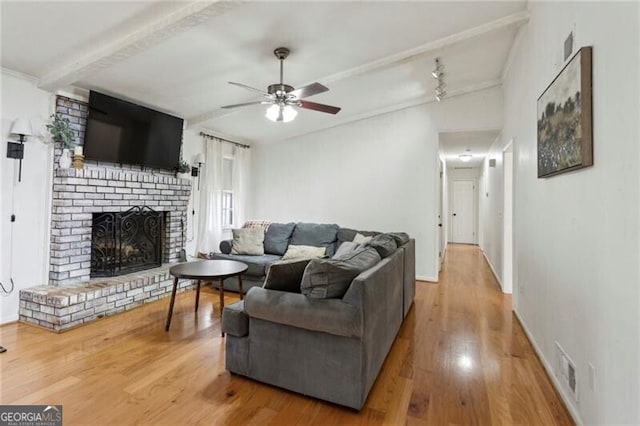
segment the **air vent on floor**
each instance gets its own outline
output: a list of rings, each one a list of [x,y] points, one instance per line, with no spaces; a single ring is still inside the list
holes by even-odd
[[[474,168],[472,167],[454,167],[454,170],[471,170]]]

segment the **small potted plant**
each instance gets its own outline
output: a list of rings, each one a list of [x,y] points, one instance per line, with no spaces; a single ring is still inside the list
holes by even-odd
[[[54,142],[58,143],[62,146],[63,150],[62,154],[59,160],[59,166],[62,168],[69,168],[71,164],[71,158],[69,150],[73,145],[74,138],[75,136],[69,119],[59,114],[54,114],[50,116],[51,122],[45,126],[50,134]]]
[[[190,165],[186,162],[184,161],[180,161],[176,167],[176,169],[177,177],[183,179],[188,179],[192,178],[190,173],[191,169]]]

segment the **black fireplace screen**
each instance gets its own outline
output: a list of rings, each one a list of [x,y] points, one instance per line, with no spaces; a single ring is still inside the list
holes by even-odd
[[[163,214],[145,206],[141,207],[136,206],[124,212],[114,213],[101,213],[93,215],[91,251],[91,277],[119,275],[160,266],[162,262],[162,250]]]

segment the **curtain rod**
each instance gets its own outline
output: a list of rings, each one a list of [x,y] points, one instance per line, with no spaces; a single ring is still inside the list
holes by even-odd
[[[234,145],[245,149],[249,149],[251,145],[248,145],[229,140],[208,134],[201,131],[200,136],[213,139],[217,139]]]

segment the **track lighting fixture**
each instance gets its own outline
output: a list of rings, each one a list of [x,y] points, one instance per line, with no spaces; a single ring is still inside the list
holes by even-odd
[[[444,79],[444,66],[439,58],[435,58],[435,63],[436,65],[432,73],[432,76],[437,79],[438,83],[437,87],[435,89],[435,99],[439,102],[446,96],[447,92],[444,90],[446,86]]]
[[[431,74],[435,79],[439,79],[440,77],[444,75],[444,67],[438,58],[435,59],[436,66],[432,72]]]

